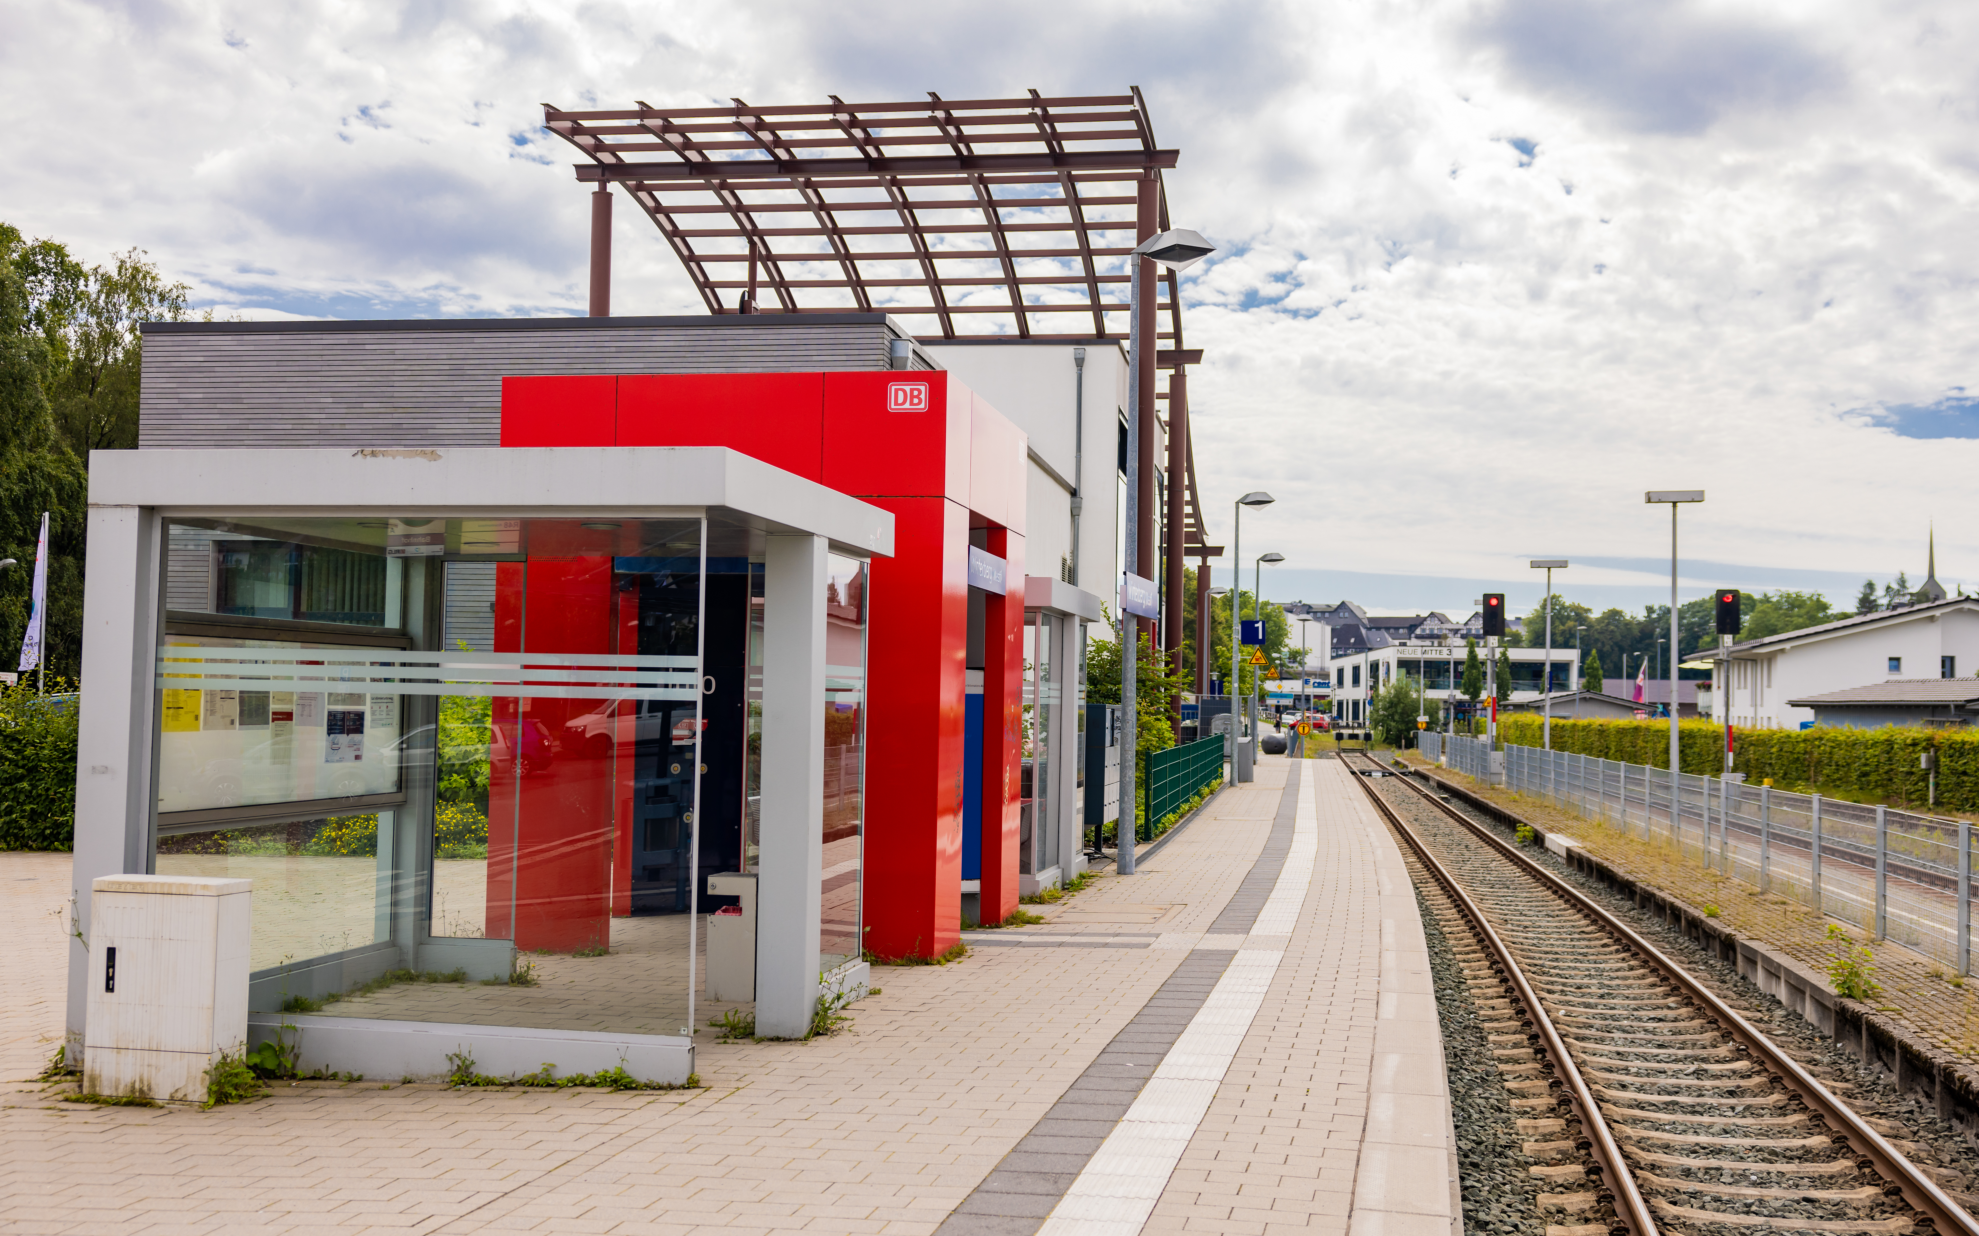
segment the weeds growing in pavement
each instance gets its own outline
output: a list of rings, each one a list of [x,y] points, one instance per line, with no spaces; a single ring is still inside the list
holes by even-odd
[[[498,1077],[479,1073],[471,1050],[464,1049],[446,1054],[451,1069],[447,1081],[449,1086],[457,1088],[498,1088],[515,1087],[557,1089],[582,1087],[607,1089],[617,1091],[658,1091],[701,1088],[699,1074],[692,1074],[682,1083],[663,1083],[639,1079],[626,1069],[623,1057],[618,1065],[592,1074],[575,1073],[557,1077],[555,1063],[544,1062],[536,1072],[507,1077]]]
[[[64,1101],[106,1106],[149,1107],[159,1107],[159,1103],[147,1096],[137,1095],[122,1095],[118,1096],[91,1094],[74,1094],[62,1096]]]
[[[1022,904],[1054,904],[1077,894],[1097,880],[1098,872],[1091,870],[1086,870],[1059,886],[1042,889],[1037,893],[1019,898]]]
[[[1536,836],[1535,831],[1530,825],[1522,823],[1516,827],[1515,834],[1517,842],[1522,845],[1530,845]]]
[[[1828,939],[1841,942],[1841,947],[1827,968],[1827,973],[1837,993],[1846,998],[1866,1003],[1882,993],[1874,978],[1873,954],[1867,946],[1854,943],[1853,939],[1837,925],[1829,924],[1827,931]]]
[[[1702,908],[1706,917],[1716,918],[1721,914],[1720,907],[1711,903],[1707,903]]]
[[[263,1093],[263,1086],[259,1076],[238,1051],[222,1054],[211,1062],[207,1071],[208,1097],[202,1108],[208,1110],[216,1106],[250,1101]]]
[[[37,1079],[44,1082],[63,1080],[76,1074],[77,1070],[67,1063],[66,1054],[66,1043],[58,1046]]]
[[[987,924],[971,925],[971,929],[993,930],[1038,924],[1046,921],[1045,917],[1019,908],[999,922]]]

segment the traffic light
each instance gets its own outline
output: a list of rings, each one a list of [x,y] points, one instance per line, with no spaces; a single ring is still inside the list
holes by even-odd
[[[1740,632],[1741,622],[1741,594],[1738,590],[1723,589],[1715,593],[1716,634],[1736,636]]]
[[[1487,637],[1502,637],[1505,631],[1503,594],[1485,594],[1483,598],[1482,620],[1483,626],[1483,634]]]

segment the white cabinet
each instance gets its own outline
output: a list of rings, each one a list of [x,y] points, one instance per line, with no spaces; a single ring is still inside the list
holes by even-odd
[[[244,1049],[247,1023],[251,880],[137,875],[98,876],[93,883],[87,1018],[84,1040],[84,1090],[89,1093],[148,1097],[164,1101],[205,1102],[208,1066],[220,1053]]]

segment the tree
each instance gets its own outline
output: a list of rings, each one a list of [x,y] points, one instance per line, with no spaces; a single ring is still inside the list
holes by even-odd
[[[1908,584],[1906,572],[1900,572],[1895,581],[1885,586],[1881,608],[1885,610],[1893,610],[1909,604],[1911,589]]]
[[[1147,754],[1172,748],[1175,739],[1169,723],[1170,706],[1177,694],[1189,688],[1183,676],[1168,673],[1163,660],[1144,635],[1136,657],[1137,707],[1137,774],[1144,774]],[[1122,671],[1119,640],[1092,639],[1087,651],[1088,697],[1094,703],[1120,705]],[[1109,611],[1103,610],[1111,631],[1118,632],[1118,618]]]
[[[84,267],[58,241],[27,241],[16,227],[0,222],[0,556],[18,559],[20,567],[0,573],[0,666],[11,666],[28,618],[36,540],[43,511],[50,515],[46,664],[51,674],[79,675],[88,450],[136,447],[141,343],[137,330],[139,321],[186,316],[188,287],[167,282],[137,249],[119,256],[111,267]]]
[[[1268,669],[1284,659],[1291,623],[1281,606],[1266,602],[1264,606],[1265,638],[1263,649],[1266,665],[1259,667],[1248,664],[1253,646],[1244,646],[1241,680],[1238,685],[1238,694],[1254,689],[1259,669]],[[1231,634],[1230,615],[1230,597],[1227,593],[1212,599],[1211,609],[1212,647],[1210,651],[1212,670],[1228,684]],[[1250,592],[1242,592],[1239,612],[1245,618],[1257,618],[1258,608]],[[1185,644],[1191,642],[1185,634]]]
[[[1474,704],[1482,697],[1484,689],[1484,676],[1482,664],[1478,654],[1476,640],[1472,638],[1466,638],[1466,656],[1462,672],[1461,685],[1461,693]]]
[[[1399,746],[1407,743],[1407,736],[1415,731],[1419,707],[1419,686],[1416,680],[1406,675],[1396,675],[1374,698],[1369,714],[1369,725],[1375,732],[1377,740]]]
[[[1823,594],[1782,589],[1776,592],[1761,594],[1741,633],[1742,639],[1757,639],[1824,624],[1842,616],[1832,611]]]
[[[1878,607],[1877,589],[1873,579],[1865,579],[1856,599],[1855,614],[1859,616],[1875,612]]]
[[[1567,601],[1557,593],[1553,599],[1552,647],[1573,647],[1575,627],[1591,625],[1594,616],[1587,605]],[[1546,609],[1543,599],[1524,621],[1525,638],[1519,643],[1510,645],[1537,648],[1546,646]]]
[[[1495,698],[1501,707],[1509,702],[1512,694],[1512,663],[1508,649],[1500,647],[1496,664]]]
[[[1605,680],[1598,650],[1589,652],[1582,675],[1582,689],[1599,692],[1605,691]]]

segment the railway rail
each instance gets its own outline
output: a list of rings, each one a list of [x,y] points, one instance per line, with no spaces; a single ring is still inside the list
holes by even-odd
[[[1525,1145],[1534,1173],[1558,1188],[1539,1201],[1572,1221],[1549,1229],[1555,1236],[1654,1236],[1661,1231],[1794,1231],[1979,1235],[1979,1220],[1939,1182],[1964,1180],[1953,1170],[1914,1161],[1929,1149],[1902,1141],[1902,1127],[1858,1113],[1838,1092],[1849,1084],[1820,1078],[1699,978],[1571,884],[1406,776],[1392,774],[1369,755],[1342,752],[1341,758],[1425,874],[1480,946],[1464,976],[1485,1015],[1500,1073],[1532,1118],[1518,1123],[1536,1139]]]

